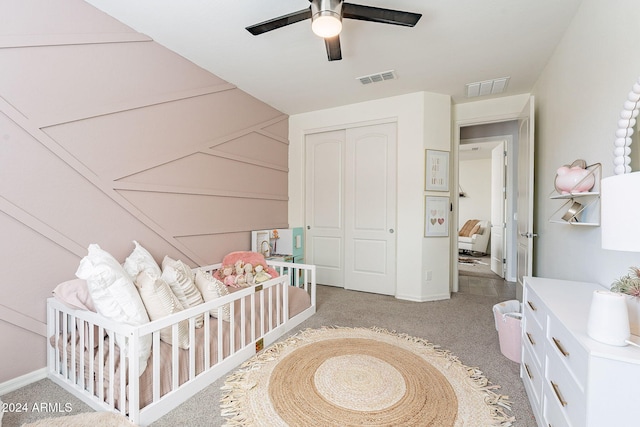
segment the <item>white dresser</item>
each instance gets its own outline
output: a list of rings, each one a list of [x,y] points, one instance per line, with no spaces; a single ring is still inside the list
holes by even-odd
[[[588,317],[593,290],[605,289],[597,284],[540,278],[526,277],[524,281],[522,339],[522,352],[521,375],[537,422],[540,427],[560,427],[564,426],[581,427],[640,427],[640,349],[632,346],[618,347],[603,344],[589,338],[586,331]],[[634,342],[640,343],[640,337],[631,337]]]

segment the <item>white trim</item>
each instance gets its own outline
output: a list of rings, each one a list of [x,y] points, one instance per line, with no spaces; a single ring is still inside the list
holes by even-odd
[[[414,302],[425,302],[445,300],[451,299],[451,295],[448,293],[443,293],[439,294],[433,294],[426,297],[416,298],[414,295],[398,294],[395,297],[396,299]]]
[[[312,134],[328,132],[338,130],[343,130],[347,129],[371,126],[381,124],[394,123],[398,124],[399,120],[397,116],[391,116],[389,117],[360,121],[352,122],[348,122],[341,124],[332,125],[315,128],[303,129],[303,135],[306,136]]]
[[[42,368],[16,378],[12,379],[0,384],[0,396],[11,392],[43,379],[47,378],[47,367]]]

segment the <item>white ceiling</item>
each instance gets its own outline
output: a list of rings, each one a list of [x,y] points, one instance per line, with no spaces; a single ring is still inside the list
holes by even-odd
[[[511,77],[506,91],[501,96],[530,92],[582,1],[576,0],[353,0],[358,4],[422,13],[422,18],[414,28],[345,19],[341,35],[342,61],[328,62],[323,40],[312,33],[309,19],[257,36],[251,35],[244,27],[308,7],[309,0],[86,0],[103,11],[259,99],[288,114],[295,114],[396,95],[424,91],[452,95],[454,104],[488,98],[465,98],[465,84],[501,77]],[[398,79],[363,86],[356,77],[395,69]]]

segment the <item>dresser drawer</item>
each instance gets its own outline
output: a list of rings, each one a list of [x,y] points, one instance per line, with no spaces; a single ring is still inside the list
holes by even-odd
[[[545,350],[545,335],[543,330],[534,319],[532,319],[529,313],[525,318],[522,334],[523,347],[528,348],[530,351],[534,359],[537,366],[539,367],[543,366]]]
[[[543,379],[541,367],[534,359],[529,348],[525,346],[522,353],[521,376],[534,411],[536,414],[541,404]]]
[[[566,418],[561,405],[555,397],[554,392],[551,388],[545,384],[545,392],[548,397],[544,400],[543,417],[543,425],[546,427],[584,427],[582,426],[573,426]]]
[[[527,289],[526,300],[523,305],[523,314],[528,317],[526,318],[535,319],[540,329],[545,329],[546,325],[547,310],[544,304],[536,293],[530,289]]]
[[[570,424],[578,427],[582,427],[586,425],[586,398],[581,388],[575,381],[572,374],[568,371],[558,355],[554,352],[547,352],[546,371],[544,388],[545,402],[545,408],[547,403],[547,399],[559,405],[559,409]]]
[[[553,352],[564,364],[571,373],[582,390],[584,390],[588,373],[588,360],[589,356],[587,352],[579,343],[573,334],[568,331],[553,315],[549,316],[548,331],[547,335],[549,352]]]

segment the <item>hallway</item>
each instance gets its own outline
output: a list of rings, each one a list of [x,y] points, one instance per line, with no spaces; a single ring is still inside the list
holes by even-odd
[[[516,298],[516,282],[509,282],[498,277],[496,279],[484,277],[479,277],[459,274],[459,293],[464,293],[476,295],[493,296],[497,296],[508,300]]]
[[[476,263],[459,262],[458,266],[459,270],[459,293],[466,293],[475,295],[496,296],[506,299],[516,299],[516,283],[507,281],[501,278],[490,270],[489,264],[490,260],[488,255],[483,257],[460,254],[458,259],[462,260],[472,260]]]

